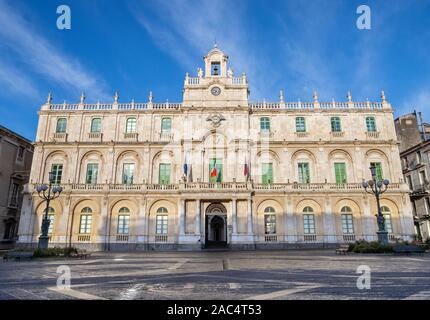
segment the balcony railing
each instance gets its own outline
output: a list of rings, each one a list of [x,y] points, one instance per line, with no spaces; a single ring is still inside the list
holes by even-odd
[[[253,191],[258,192],[264,192],[299,193],[304,191],[309,192],[331,192],[335,193],[340,192],[347,192],[362,193],[364,190],[359,183],[345,183],[341,184],[331,183],[311,183],[307,184],[291,183],[278,183],[268,184],[248,182],[221,182],[217,183],[205,182],[184,182],[173,184],[112,184],[108,183],[100,184],[88,184],[82,183],[60,184],[63,188],[64,192],[124,192],[179,192],[224,192],[228,191],[239,192],[249,192]],[[395,183],[389,184],[388,192],[398,192],[404,190],[404,184]],[[34,193],[38,184],[33,184],[33,189]]]
[[[55,141],[66,142],[67,140],[67,135],[68,137],[67,133],[54,133],[53,136],[53,140]]]
[[[91,238],[91,235],[83,234],[79,235],[77,237],[77,242],[82,242],[86,243],[90,242]]]
[[[117,235],[116,236],[116,242],[128,242],[129,240],[129,235],[125,234],[119,234]]]
[[[102,138],[102,133],[98,132],[91,132],[88,134],[88,138],[91,140],[98,140],[96,141],[100,140],[101,142]]]
[[[344,131],[332,131],[331,134],[332,137],[339,138],[344,137],[345,133]]]
[[[371,139],[375,139],[379,138],[380,134],[380,132],[375,132],[377,131],[373,132],[371,131],[366,131],[367,138]]]
[[[270,242],[274,243],[278,242],[278,240],[277,235],[265,235],[264,240],[266,242]]]
[[[137,140],[138,136],[138,133],[134,132],[130,132],[132,133],[124,133],[124,139],[131,140]]]
[[[168,235],[155,235],[155,239],[154,237],[155,242],[160,243],[164,243],[168,242]]]

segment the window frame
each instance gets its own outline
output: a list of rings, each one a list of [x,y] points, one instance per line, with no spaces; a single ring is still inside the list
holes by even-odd
[[[56,128],[56,133],[66,133],[67,131],[67,118],[63,117],[59,117],[58,119],[57,117]]]
[[[171,133],[172,127],[172,118],[170,117],[163,117],[161,120],[161,133]],[[169,124],[168,127],[165,127],[165,122],[167,122]]]
[[[130,162],[131,163],[126,162],[128,163],[123,163],[122,174],[122,184],[128,185],[132,185],[134,182],[135,164]],[[126,176],[126,166],[132,166],[131,174],[130,176]],[[129,173],[130,175],[130,172]]]
[[[61,184],[62,177],[63,171],[63,167],[64,167],[62,163],[52,163],[51,166],[51,171],[49,171],[54,173],[54,178],[52,183],[55,185],[57,185]],[[57,169],[60,167],[60,170]],[[56,168],[54,171],[54,167]]]
[[[164,213],[160,214],[156,214],[155,229],[156,229],[155,232],[156,235],[167,235],[168,233],[168,214]]]
[[[296,117],[295,120],[296,128],[296,132],[301,133],[307,132],[306,124],[306,120],[305,117]]]
[[[137,118],[135,117],[127,117],[126,122],[125,134],[126,133],[136,133],[137,131]]]
[[[298,172],[298,180],[300,184],[309,184],[311,181],[310,170],[310,166],[309,162],[300,162],[297,164]],[[303,169],[306,168],[306,169],[304,172]]]
[[[341,118],[337,116],[333,117],[331,117],[331,132],[342,132],[342,125]]]
[[[102,125],[102,119],[99,117],[94,117],[96,118],[92,118],[91,122],[90,131],[92,133],[101,133]],[[98,126],[97,128],[93,128],[95,127],[95,123],[96,119],[98,122]]]
[[[97,163],[87,163],[86,174],[85,182],[86,184],[90,184],[92,185],[97,184],[99,172],[99,164]],[[91,171],[91,180],[90,182],[89,170],[90,166],[94,168],[96,168],[95,173],[94,175],[94,170]]]
[[[263,132],[267,133],[271,132],[271,121],[270,117],[260,117],[260,132]]]
[[[367,132],[377,132],[376,118],[373,116],[367,116],[366,119],[365,118]]]

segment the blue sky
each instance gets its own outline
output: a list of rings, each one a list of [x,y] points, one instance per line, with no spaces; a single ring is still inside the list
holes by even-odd
[[[320,101],[345,100],[347,91],[351,89],[354,100],[379,100],[382,88],[396,110],[395,116],[417,109],[430,121],[430,0],[359,0],[290,0],[276,1],[238,0],[234,1],[136,0],[124,1],[90,0],[16,0],[10,1],[0,0],[0,124],[34,140],[37,124],[37,112],[51,91],[55,102],[78,102],[81,91],[86,92],[87,102],[111,102],[117,89],[120,94],[120,101],[147,101],[149,91],[153,91],[155,101],[180,102],[184,76],[187,71],[193,76],[203,63],[202,58],[212,47],[215,37],[220,48],[229,55],[231,65],[236,74],[246,73],[250,83],[251,101],[278,101],[279,90],[283,89],[286,101],[311,101],[313,90],[317,90]],[[357,6],[365,4],[372,9],[372,30],[357,30]],[[67,4],[71,8],[72,30],[57,30],[57,6]]]

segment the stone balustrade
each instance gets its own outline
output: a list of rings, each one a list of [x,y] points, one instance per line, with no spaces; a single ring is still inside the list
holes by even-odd
[[[219,183],[199,182],[186,182],[188,183],[166,184],[112,184],[108,183],[102,184],[83,184],[79,183],[61,184],[63,188],[63,193],[98,192],[110,193],[121,192],[133,193],[136,192],[152,192],[156,193],[161,192],[165,193],[190,192],[255,192],[262,193],[266,192],[297,193],[303,192],[326,193],[349,192],[365,192],[360,183],[346,183],[342,184],[330,183],[311,183],[307,184],[289,183],[281,183],[265,184],[249,182],[223,182]],[[387,192],[398,192],[407,185],[403,183],[391,183]],[[38,184],[33,184],[29,191],[34,192]]]

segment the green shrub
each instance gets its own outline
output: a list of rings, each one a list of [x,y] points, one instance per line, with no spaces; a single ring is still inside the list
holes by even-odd
[[[355,243],[349,245],[349,251],[357,253],[386,253],[393,252],[393,246],[391,245],[382,245],[378,242],[377,241],[369,242],[364,240],[360,240]]]
[[[77,249],[73,247],[59,248],[61,247],[56,247],[52,248],[44,249],[37,248],[34,252],[34,256],[37,257],[54,257],[63,256],[67,257],[71,255],[71,253],[76,253]]]

